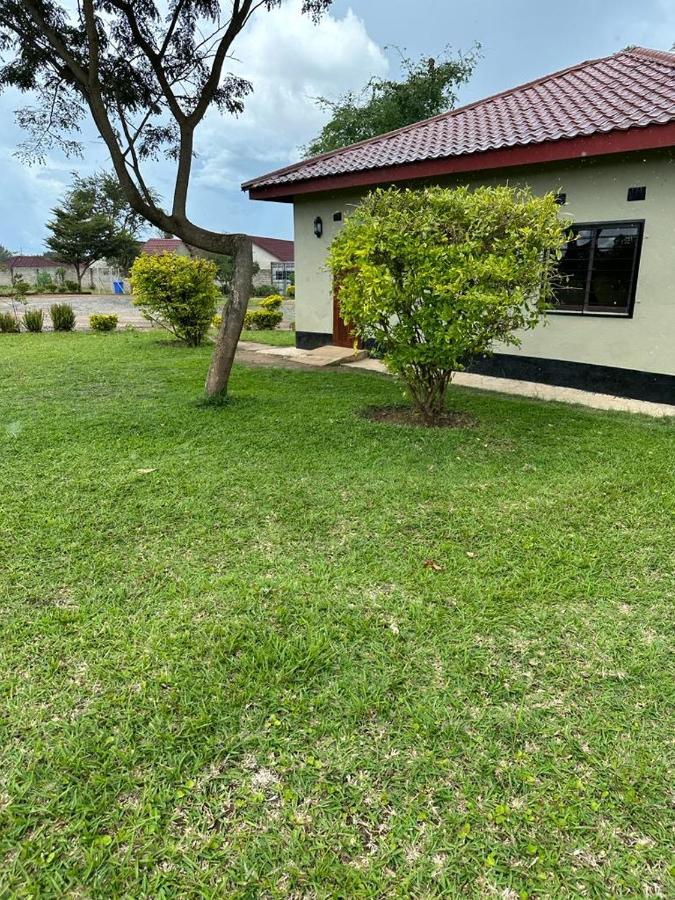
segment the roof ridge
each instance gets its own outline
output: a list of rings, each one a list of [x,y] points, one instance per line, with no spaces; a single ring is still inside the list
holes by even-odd
[[[319,155],[313,156],[281,168],[266,173],[264,177],[269,178],[284,174],[289,174],[304,166],[330,159],[348,150],[350,151],[371,144],[375,144],[379,142],[439,120],[449,118],[500,98],[506,97],[518,91],[526,90],[581,69],[626,54],[630,50],[621,50],[603,57],[586,60],[512,87],[464,105],[376,136],[371,137]],[[246,189],[261,179],[255,178],[242,184],[242,191]],[[644,48],[630,48],[648,53],[662,51],[649,51]]]
[[[675,68],[675,52],[642,47],[642,46],[626,47],[621,53],[631,55],[644,57],[664,63]]]

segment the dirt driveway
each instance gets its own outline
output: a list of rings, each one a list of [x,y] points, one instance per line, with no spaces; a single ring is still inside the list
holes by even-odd
[[[51,330],[51,321],[48,308],[55,303],[66,302],[73,306],[76,316],[76,329],[81,330],[89,330],[89,316],[95,313],[114,314],[118,315],[118,327],[122,328],[128,325],[137,328],[145,329],[153,327],[133,304],[130,295],[66,295],[32,295],[28,299],[28,309],[43,309],[45,315],[44,324],[45,330]],[[295,302],[289,299],[282,308],[285,328],[295,319]],[[0,297],[0,312],[12,311],[12,306],[7,297]]]
[[[114,314],[118,316],[118,327],[130,325],[136,328],[147,328],[151,327],[150,323],[144,319],[139,310],[133,306],[130,296],[118,295],[47,295],[29,296],[28,301],[28,309],[43,309],[45,316],[45,330],[51,330],[51,320],[49,316],[49,308],[53,303],[66,302],[73,306],[76,316],[76,329],[83,330],[89,328],[89,316],[95,313]],[[12,307],[8,299],[3,297],[0,301],[0,312],[11,311]]]

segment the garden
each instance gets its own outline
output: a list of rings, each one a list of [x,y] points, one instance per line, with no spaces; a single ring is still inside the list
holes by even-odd
[[[358,372],[235,366],[229,403],[208,405],[199,400],[211,348],[186,346],[159,332],[124,332],[105,338],[79,333],[3,334],[0,361],[0,497],[0,688],[2,696],[0,767],[0,893],[9,896],[489,896],[520,897],[670,895],[674,886],[669,854],[672,819],[672,595],[675,431],[669,422],[448,388],[446,403],[472,424],[452,429],[405,428],[367,420],[362,410],[401,403],[391,380]]]

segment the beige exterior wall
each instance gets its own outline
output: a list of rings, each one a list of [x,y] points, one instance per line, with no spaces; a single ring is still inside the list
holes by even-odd
[[[675,158],[669,151],[615,159],[586,160],[569,164],[505,171],[460,179],[441,179],[447,185],[462,183],[528,185],[537,193],[565,191],[568,201],[560,213],[575,222],[606,222],[626,220],[645,220],[644,237],[633,319],[551,314],[535,329],[522,335],[521,349],[494,347],[500,352],[675,375]],[[332,281],[325,265],[326,251],[341,225],[333,221],[334,212],[346,214],[360,201],[358,192],[336,192],[297,198],[295,204],[296,287],[296,330],[301,331],[332,333]],[[646,201],[627,202],[627,188],[643,185],[648,189]],[[317,214],[323,218],[324,238],[315,238],[312,224]]]

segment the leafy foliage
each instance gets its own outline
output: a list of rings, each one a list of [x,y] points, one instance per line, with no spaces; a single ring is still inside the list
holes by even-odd
[[[252,296],[258,298],[262,297],[266,297],[274,294],[277,290],[270,284],[263,284],[255,286],[252,292]]]
[[[0,312],[0,333],[18,333],[20,330],[19,324],[16,316],[8,312]]]
[[[114,314],[94,314],[89,317],[90,326],[93,331],[100,332],[109,332],[116,329],[118,322],[118,316]]]
[[[117,248],[117,237],[112,222],[104,213],[96,211],[91,202],[90,198],[76,191],[71,191],[66,196],[61,206],[53,209],[53,220],[47,224],[50,234],[46,241],[48,247],[59,261],[73,265],[77,278],[77,289],[80,290],[83,276],[93,263],[114,253]]]
[[[12,257],[13,253],[4,246],[5,245],[0,244],[0,268],[2,268],[5,262]]]
[[[453,372],[465,368],[472,358],[489,352],[496,341],[518,345],[517,330],[533,328],[544,312],[552,292],[551,285],[565,236],[565,226],[559,219],[554,196],[535,197],[528,191],[507,187],[449,188],[432,187],[422,190],[378,190],[369,195],[348,220],[330,249],[329,264],[338,285],[342,316],[362,339],[375,342],[390,369],[404,381],[412,401],[426,422],[434,422],[442,411],[445,393]]]
[[[318,136],[305,148],[308,156],[322,154],[405,126],[450,110],[456,103],[458,87],[468,81],[478,60],[480,48],[478,44],[470,53],[453,55],[447,47],[441,60],[424,57],[417,60],[402,56],[401,62],[404,76],[400,81],[373,77],[360,92],[348,92],[335,101],[322,97],[317,99],[318,107],[331,113],[331,118]]]
[[[43,159],[54,146],[72,155],[83,152],[78,132],[85,118],[91,117],[109,152],[115,174],[134,211],[158,227],[205,251],[234,255],[237,273],[206,381],[206,392],[211,396],[225,394],[248,299],[251,258],[250,240],[243,234],[224,234],[197,225],[188,217],[188,196],[194,160],[195,132],[210,108],[238,116],[253,87],[249,81],[226,70],[227,61],[236,55],[236,40],[252,18],[281,5],[283,0],[170,0],[161,3],[154,0],[83,0],[77,3],[55,0],[0,0],[0,89],[15,89],[36,99],[35,105],[19,111],[16,117],[29,136],[20,150],[27,159]],[[148,179],[153,160],[163,155],[175,159],[175,180],[170,210],[161,207]],[[332,0],[300,0],[299,11],[316,18],[331,5]]]
[[[230,254],[209,253],[208,251],[202,251],[197,254],[215,263],[217,271],[217,280],[219,283],[223,294],[228,295],[230,294],[232,287],[235,270],[235,262],[234,257]],[[252,275],[257,274],[260,270],[259,264],[253,262]],[[253,293],[253,286],[251,286],[250,292]]]
[[[48,272],[38,272],[35,281],[35,285],[37,292],[46,292],[54,290],[55,286],[54,282],[51,276]]]
[[[244,322],[245,327],[251,330],[273,330],[283,321],[283,315],[281,308],[283,301],[283,297],[278,294],[271,294],[260,300],[258,309],[247,311]]]
[[[43,331],[44,321],[44,313],[42,309],[27,309],[23,317],[23,323],[27,331],[33,333],[39,333]]]
[[[64,303],[54,304],[50,307],[50,315],[54,331],[59,332],[67,332],[72,331],[75,327],[76,319],[74,310],[71,304]]]
[[[212,322],[220,294],[215,283],[217,270],[214,263],[202,258],[182,257],[169,253],[156,256],[142,255],[137,258],[131,269],[131,284],[135,303],[148,319],[166,328],[190,346],[199,345],[204,339]]]
[[[279,310],[262,309],[252,310],[246,312],[243,326],[247,329],[254,331],[275,329],[282,322],[283,314]]]

